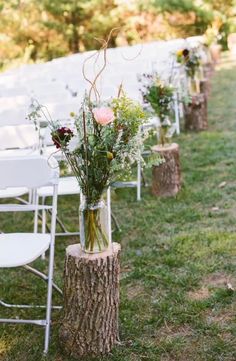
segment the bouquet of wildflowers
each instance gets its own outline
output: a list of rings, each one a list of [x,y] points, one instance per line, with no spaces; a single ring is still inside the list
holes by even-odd
[[[57,149],[60,149],[64,155],[77,179],[85,201],[83,212],[84,221],[82,223],[81,227],[86,230],[84,238],[85,248],[88,252],[101,251],[108,245],[108,240],[104,230],[100,224],[99,211],[103,192],[118,176],[129,168],[135,162],[140,160],[143,146],[143,135],[140,131],[140,127],[144,123],[146,116],[140,105],[122,93],[105,104],[97,104],[91,101],[89,97],[85,95],[84,100],[78,114],[71,114],[71,122],[70,126],[62,126],[59,121],[54,121],[49,117],[47,117],[48,123],[51,130],[52,139]],[[43,106],[36,102],[31,105],[31,111],[29,118],[36,123],[38,119],[47,114]]]
[[[200,63],[200,57],[197,52],[197,49],[190,49],[184,48],[186,49],[181,49],[176,52],[176,58],[177,62],[183,64],[186,70],[187,75],[191,78],[193,79],[198,71],[201,64]]]
[[[85,196],[88,204],[95,204],[101,197],[104,190],[115,178],[121,172],[139,159],[142,145],[142,137],[139,129],[145,119],[145,115],[140,105],[123,95],[113,99],[109,103],[103,106],[92,104],[86,95],[82,106],[78,114],[73,114],[73,124],[71,128],[65,127],[58,127],[57,123],[50,123],[52,139],[57,148],[61,149],[65,156],[79,182],[82,192]]]
[[[168,131],[172,125],[170,120],[170,116],[172,111],[172,105],[174,90],[173,86],[161,80],[157,73],[153,73],[151,74],[144,74],[138,79],[142,84],[141,91],[144,103],[150,105],[153,112],[159,117],[160,121],[160,131],[159,133],[160,143],[164,146],[167,141],[168,141],[167,136]]]

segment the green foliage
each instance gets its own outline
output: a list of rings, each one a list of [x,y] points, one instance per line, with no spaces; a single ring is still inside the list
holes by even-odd
[[[145,97],[146,101],[149,102],[155,112],[160,118],[162,120],[164,120],[170,113],[170,105],[173,99],[173,89],[171,86],[167,86],[160,84],[160,85],[158,84],[150,86],[148,94],[147,93]]]
[[[207,29],[212,27],[222,34],[221,40],[225,45],[227,35],[234,21],[234,10],[235,0],[221,0],[217,1],[203,0],[199,4],[198,0],[158,0],[146,1],[136,0],[132,1],[98,0],[39,0],[0,0],[0,14],[1,18],[0,27],[1,40],[0,57],[0,67],[7,67],[10,63],[14,66],[22,62],[25,63],[39,61],[45,61],[72,53],[99,48],[101,44],[98,39],[105,39],[113,27],[118,29],[112,34],[109,46],[125,45],[153,39],[164,39],[176,37],[184,37],[204,33]]]
[[[167,141],[167,134],[168,128],[172,125],[169,118],[171,114],[172,110],[171,105],[173,101],[174,87],[170,84],[168,84],[161,80],[157,73],[151,74],[143,74],[139,81],[141,82],[143,81],[141,90],[144,102],[145,103],[150,105],[152,110],[159,117],[160,123],[159,136],[161,144],[164,145]]]
[[[177,61],[183,64],[185,68],[187,75],[193,80],[196,74],[199,69],[200,65],[200,57],[198,54],[198,49],[196,48],[197,49],[191,48],[193,49],[184,49],[178,52],[177,53]],[[179,54],[182,52],[182,55]]]
[[[154,5],[161,9],[162,11],[173,12],[178,11],[183,13],[187,13],[191,11],[193,11],[195,12],[197,7],[195,5],[193,0],[155,0],[154,3]]]

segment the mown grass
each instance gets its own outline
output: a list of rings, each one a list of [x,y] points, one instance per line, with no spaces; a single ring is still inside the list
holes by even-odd
[[[235,144],[236,114],[235,89],[236,83],[236,63],[226,57],[215,74],[212,84],[212,91],[209,102],[209,131],[200,133],[183,133],[175,140],[180,144],[183,179],[182,191],[175,198],[159,199],[152,197],[149,187],[143,190],[143,199],[138,204],[135,200],[135,191],[120,190],[113,194],[113,210],[121,225],[123,232],[114,234],[114,240],[122,244],[121,275],[120,332],[121,343],[106,357],[96,359],[96,361],[190,361],[236,361],[236,329],[235,322],[236,302],[235,293],[227,288],[226,283],[229,282],[236,287],[236,237],[235,226],[236,204],[236,148]],[[43,331],[35,326],[26,326],[0,325],[0,359],[6,361],[42,361]],[[45,285],[23,271],[0,271],[0,296],[9,301],[20,302],[23,297],[25,301],[44,302]],[[70,357],[64,355],[58,341],[58,329],[60,325],[60,312],[53,312],[53,321],[51,345],[47,360],[56,361],[73,361]],[[74,197],[65,197],[59,201],[60,213],[71,227],[75,228],[78,222],[77,215],[78,200]],[[66,245],[77,242],[75,238],[58,238],[56,248],[55,273],[56,282],[62,286],[63,263]],[[25,224],[25,229],[30,229],[32,220],[27,217],[22,218],[17,213],[13,220],[5,216],[0,217],[1,230],[11,230],[15,226]],[[1,307],[1,317],[10,316],[9,312]],[[13,315],[26,317],[27,311],[15,312]],[[46,266],[40,259],[36,265],[43,270]],[[147,180],[151,181],[150,171],[146,171]],[[34,311],[29,313],[35,317],[39,313]],[[60,299],[56,296],[53,301],[60,303]]]

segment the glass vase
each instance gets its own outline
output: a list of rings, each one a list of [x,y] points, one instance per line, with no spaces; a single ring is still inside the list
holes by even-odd
[[[190,95],[199,94],[200,92],[200,83],[199,79],[195,78],[189,78],[189,91]]]
[[[83,251],[87,253],[98,253],[103,252],[109,249],[111,243],[110,226],[110,217],[107,204],[105,200],[101,199],[96,203],[91,205],[87,203],[86,198],[82,197],[82,199],[79,210],[80,228],[80,243]]]

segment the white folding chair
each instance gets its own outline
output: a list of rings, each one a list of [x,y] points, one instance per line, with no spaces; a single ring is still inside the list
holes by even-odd
[[[78,182],[75,176],[70,176],[66,177],[61,177],[59,178],[58,189],[58,196],[73,195],[79,195],[80,193],[80,188],[78,184]],[[44,205],[45,203],[46,198],[54,196],[53,195],[53,188],[49,186],[46,186],[39,188],[37,192],[39,198],[40,196],[41,200],[41,204]],[[62,220],[57,216],[57,222],[61,228],[61,232],[56,232],[56,236],[70,236],[79,235],[79,231],[73,232],[69,231],[65,226]],[[45,233],[47,224],[46,221],[46,212],[42,210],[42,232]]]
[[[1,126],[0,122],[0,159],[10,156],[12,157],[17,156],[25,156],[33,153],[37,147],[39,140],[37,131],[35,129],[34,125],[30,124],[13,125],[5,126]],[[20,197],[28,193],[28,189],[25,187],[14,187],[16,188],[11,188],[0,190],[0,198],[17,198],[22,201],[23,201]]]
[[[111,184],[111,187],[116,189],[117,188],[136,188],[137,192],[137,201],[140,201],[141,199],[141,194],[142,172],[141,163],[139,160],[137,163],[137,178],[136,180],[124,181],[116,181]]]
[[[34,324],[45,327],[44,353],[47,353],[49,345],[51,312],[52,304],[52,286],[61,293],[60,289],[53,283],[54,244],[55,242],[55,231],[57,207],[57,198],[58,176],[57,163],[53,158],[50,165],[46,157],[36,156],[0,158],[0,167],[1,171],[0,180],[0,189],[20,187],[26,187],[32,190],[35,196],[31,204],[0,204],[0,212],[19,212],[30,211],[34,212],[35,225],[33,233],[4,233],[0,234],[0,268],[4,268],[23,267],[43,279],[47,282],[47,300],[46,305],[42,306],[5,304],[5,302],[0,301],[0,305],[8,307],[25,308],[45,308],[46,312],[45,319],[8,319],[0,318],[0,323]],[[49,234],[37,233],[37,215],[40,210],[51,210],[52,214],[51,221],[51,229]],[[42,186],[53,186],[53,193],[52,204],[49,206],[39,206],[37,197],[36,189]],[[49,259],[48,274],[46,275],[28,265],[42,255],[42,254],[49,249]],[[60,308],[60,306],[55,306],[55,308]]]

